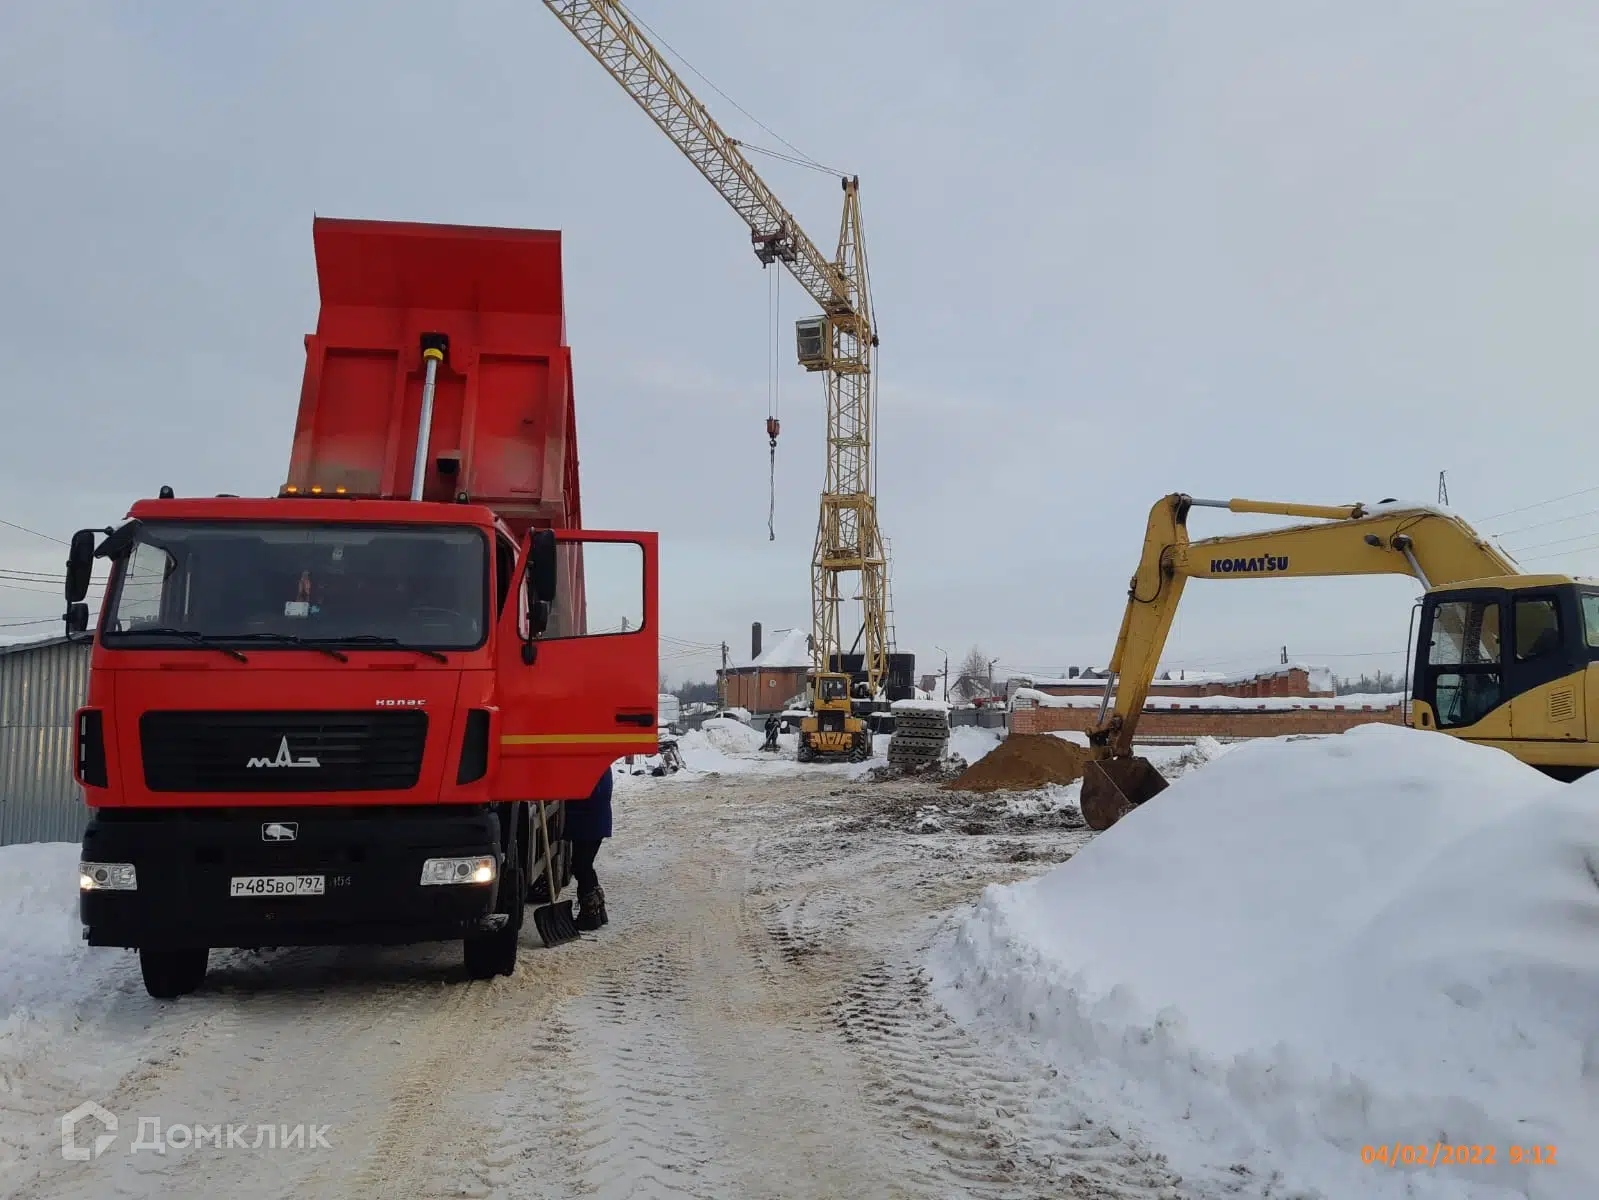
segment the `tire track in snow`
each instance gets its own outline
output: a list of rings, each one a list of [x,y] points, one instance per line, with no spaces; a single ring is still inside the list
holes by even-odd
[[[169,1033],[158,1053],[160,1069],[133,1072],[101,1102],[119,1116],[120,1141],[113,1151],[88,1163],[65,1163],[53,1154],[39,1164],[30,1195],[213,1195],[245,1193],[300,1194],[315,1183],[319,1169],[339,1161],[347,1171],[349,1147],[361,1139],[363,1123],[382,1108],[375,1102],[386,1076],[379,1067],[397,1029],[427,1026],[441,999],[447,1004],[456,999],[431,975],[425,947],[406,955],[358,950],[296,949],[261,956],[221,952],[201,991],[161,1009],[192,1018]],[[154,1117],[165,1125],[246,1126],[247,1148],[189,1147],[129,1154],[139,1119]],[[293,1125],[329,1124],[334,1149],[255,1147],[258,1124]],[[133,996],[129,1002],[140,1006],[158,1003]]]
[[[1052,1083],[1001,1063],[929,1000],[926,977],[916,968],[883,964],[864,973],[838,999],[831,1012],[834,1025],[870,1067],[877,1085],[869,1097],[891,1123],[914,1132],[936,1151],[938,1168],[926,1182],[960,1189],[960,1194],[1004,1200],[1015,1197],[1058,1196],[1065,1185],[1072,1195],[1176,1200],[1178,1180],[1160,1159],[1123,1142],[1110,1128],[1090,1123],[1066,1130],[1039,1130],[1027,1119],[1030,1111],[1056,1111],[1048,1102]]]
[[[773,975],[836,976],[825,1011],[825,1025],[853,1050],[869,1079],[863,1098],[887,1130],[918,1147],[909,1176],[926,1195],[968,1195],[996,1200],[1061,1195],[1147,1200],[1177,1197],[1178,1178],[1161,1161],[1082,1115],[1069,1130],[1055,1127],[1065,1082],[1038,1077],[1025,1064],[1010,1065],[954,1022],[930,997],[919,966],[927,948],[926,919],[961,901],[998,872],[971,851],[983,843],[943,837],[891,835],[801,846],[786,832],[758,840],[753,855],[766,881],[756,909],[781,960]]]

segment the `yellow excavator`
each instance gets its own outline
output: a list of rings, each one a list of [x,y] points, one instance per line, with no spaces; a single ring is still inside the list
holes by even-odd
[[[1599,710],[1599,620],[1599,581],[1554,574],[1523,574],[1510,558],[1456,516],[1439,509],[1388,501],[1375,505],[1319,506],[1239,500],[1208,500],[1172,493],[1153,505],[1091,741],[1080,800],[1085,822],[1096,831],[1105,829],[1168,786],[1149,760],[1131,754],[1134,736],[1183,588],[1189,578],[1248,580],[1395,573],[1413,576],[1422,586],[1411,671],[1410,725],[1498,748],[1559,779],[1573,779],[1599,766],[1599,741],[1591,740],[1585,714]],[[1194,507],[1301,518],[1307,523],[1189,542],[1186,522]]]

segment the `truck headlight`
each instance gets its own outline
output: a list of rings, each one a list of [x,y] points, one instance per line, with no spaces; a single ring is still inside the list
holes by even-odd
[[[467,857],[433,858],[424,861],[420,881],[421,886],[456,884],[486,884],[494,881],[497,873],[496,862],[494,856],[472,856]]]
[[[102,863],[80,862],[80,891],[103,890],[119,890],[130,891],[138,889],[135,866],[130,863]]]

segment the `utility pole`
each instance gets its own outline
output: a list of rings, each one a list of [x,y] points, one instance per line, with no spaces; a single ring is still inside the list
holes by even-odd
[[[943,662],[942,678],[943,682],[943,700],[947,702],[948,698],[948,652],[941,647],[935,645],[935,649],[939,650],[944,655]]]
[[[1285,644],[1281,649],[1281,655],[1280,660],[1281,664],[1285,665],[1289,662]]]
[[[729,646],[724,640],[720,645],[721,661],[721,669],[718,675],[719,708],[728,708],[727,687],[727,677]]]
[[[1440,507],[1447,507],[1449,503],[1448,491],[1446,481],[1446,472],[1441,470],[1438,479],[1438,503]]]
[[[990,696],[994,696],[994,667],[1000,659],[994,658],[987,661],[986,678],[986,682]]]

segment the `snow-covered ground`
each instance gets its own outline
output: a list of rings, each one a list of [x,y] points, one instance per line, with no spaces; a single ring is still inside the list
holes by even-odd
[[[1223,1178],[1236,1163],[1255,1178],[1279,1177],[1291,1196],[1578,1198],[1599,1195],[1599,779],[1562,786],[1500,752],[1413,730],[1371,724],[1340,737],[1274,740],[1231,746],[1223,759],[1185,777],[1051,872],[1021,885],[992,887],[931,958],[939,998],[965,1022],[1075,1079],[1106,1116],[1139,1130],[1190,1179]],[[1363,1148],[1422,1147],[1428,1166],[1363,1163]],[[1471,1163],[1430,1165],[1439,1146],[1493,1147]],[[1534,1147],[1553,1148],[1555,1164],[1530,1162]]]
[[[616,838],[600,856],[613,924],[571,945],[544,951],[529,931],[515,977],[463,984],[457,947],[216,952],[206,985],[179,1003],[150,1001],[129,953],[84,947],[78,937],[73,845],[0,848],[0,1196],[744,1196],[1146,1200],[1561,1199],[1599,1195],[1599,784],[1555,785],[1500,753],[1378,724],[1341,736],[1146,749],[1173,787],[1099,837],[1079,827],[1076,784],[1017,793],[965,794],[919,779],[878,779],[869,764],[806,765],[759,751],[760,733],[725,722],[686,741],[694,768],[667,778],[619,775]],[[129,1153],[145,1117],[184,1124],[331,1123],[332,1150],[212,1147]],[[102,1158],[74,1164],[59,1157],[60,1115],[89,1099],[120,1115],[117,1145]],[[1363,1147],[1492,1146],[1496,1161],[1399,1168],[1362,1162]],[[957,728],[950,748],[971,763],[1000,743],[995,730]],[[1555,1164],[1514,1164],[1513,1149],[1554,1148]]]
[[[612,919],[605,931],[547,951],[529,929],[514,977],[462,982],[458,946],[214,952],[211,974],[197,994],[166,1004],[145,997],[131,954],[83,946],[76,933],[73,846],[0,848],[0,1195],[24,1197],[596,1197],[607,1200],[884,1197],[923,1200],[1091,1195],[1104,1200],[1175,1200],[1177,1180],[1157,1156],[1107,1122],[1057,1122],[1070,1081],[1031,1073],[958,1026],[931,1001],[921,963],[942,915],[994,881],[1014,881],[1068,855],[1089,836],[1060,821],[984,820],[982,828],[918,831],[913,815],[926,799],[950,797],[929,781],[871,782],[836,766],[790,777],[747,773],[632,778],[617,796],[617,835],[598,860]],[[104,1155],[76,1163],[61,1157],[60,1117],[90,1099],[119,1119]],[[326,1144],[261,1142],[265,1125],[319,1127]],[[131,1147],[156,1122],[173,1137],[165,1152]],[[194,1141],[196,1129],[240,1131],[243,1143]],[[76,1140],[87,1148],[103,1131],[93,1124]]]
[[[762,751],[765,732],[739,721],[716,717],[677,739],[679,754],[689,775],[797,775],[818,772],[837,772],[848,778],[859,778],[885,765],[890,736],[878,734],[874,739],[874,754],[862,763],[799,763],[796,758],[797,734],[780,734],[777,752]],[[962,757],[970,765],[1000,743],[1001,731],[971,727],[952,729],[948,753]],[[660,760],[654,758],[637,760],[636,768],[647,774]],[[619,766],[619,779],[627,777],[626,769]]]

